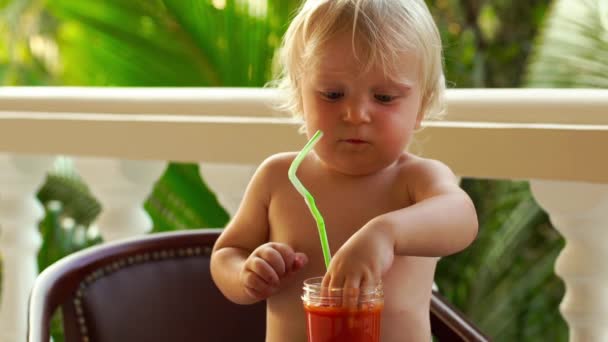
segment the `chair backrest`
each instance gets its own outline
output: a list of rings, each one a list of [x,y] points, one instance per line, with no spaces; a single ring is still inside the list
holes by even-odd
[[[265,338],[265,302],[249,306],[236,305],[225,299],[211,279],[209,268],[209,259],[212,247],[219,234],[218,230],[195,230],[150,235],[132,240],[98,246],[70,255],[46,269],[37,279],[31,294],[28,330],[30,342],[48,342],[50,317],[56,308],[61,306],[66,341],[261,341]]]
[[[51,316],[57,308],[61,308],[66,342],[85,341],[265,341],[265,302],[244,306],[234,304],[226,299],[217,288],[211,278],[209,268],[210,252],[221,230],[215,229],[201,229],[148,235],[133,239],[96,246],[68,256],[47,268],[37,278],[30,297],[28,324],[28,342],[48,342]],[[435,292],[430,310],[433,334],[443,341],[487,341],[485,337]]]

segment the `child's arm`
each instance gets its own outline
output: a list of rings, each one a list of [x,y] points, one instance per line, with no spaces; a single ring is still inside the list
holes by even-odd
[[[268,242],[269,231],[268,212],[275,170],[281,161],[271,157],[259,167],[249,184],[240,207],[234,217],[219,237],[214,247],[211,258],[211,274],[217,286],[228,299],[240,304],[250,304],[264,299],[275,293],[280,288],[281,280],[298,270],[307,262],[306,256],[301,253],[297,253],[289,246],[279,243]],[[281,175],[286,178],[287,170]]]
[[[440,162],[429,160],[419,160],[408,172],[408,176],[416,181],[410,183],[410,197],[415,204],[408,207],[387,213],[374,218],[349,239],[334,255],[324,282],[333,286],[357,287],[362,284],[378,282],[383,274],[390,268],[395,255],[425,256],[432,257],[443,256],[455,253],[469,246],[476,236],[478,227],[477,217],[473,203],[466,193],[456,184],[455,177],[449,168]]]
[[[432,160],[426,160],[416,165],[414,176],[416,180],[410,190],[410,195],[415,204],[409,207],[382,215],[376,218],[378,222],[374,225],[384,226],[394,238],[395,254],[400,255],[431,256],[445,256],[461,251],[472,243],[477,235],[478,223],[474,204],[467,194],[460,188],[453,173],[447,166],[440,162]]]

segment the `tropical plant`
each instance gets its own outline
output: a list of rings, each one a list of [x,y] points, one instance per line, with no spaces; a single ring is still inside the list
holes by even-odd
[[[553,3],[550,15],[535,43],[536,48],[531,58],[525,78],[525,86],[532,87],[593,88],[608,88],[608,1],[602,0],[557,0]],[[542,289],[546,291],[554,291],[555,295],[563,296],[563,290],[553,284]],[[559,330],[566,331],[565,323],[560,319],[556,318],[554,327]],[[538,305],[540,301],[536,298],[530,305]],[[565,332],[559,336],[564,340],[567,333]],[[538,316],[534,319],[548,319]]]
[[[69,160],[61,157],[56,164],[54,170],[47,175],[47,179],[38,192],[37,196],[41,203],[45,204],[46,214],[40,224],[40,232],[42,236],[42,245],[38,254],[38,268],[43,269],[68,254],[100,242],[100,238],[91,225],[101,209],[99,204],[89,191],[86,185],[74,171]]]
[[[474,200],[478,213],[481,228],[476,242],[462,253],[442,259],[438,266],[436,281],[442,292],[486,332],[498,341],[567,340],[567,327],[557,309],[564,292],[563,284],[552,271],[555,258],[563,246],[563,240],[551,226],[546,215],[533,200],[526,182],[463,179],[462,186]],[[549,1],[539,0],[526,2],[494,1],[474,1],[453,2],[439,0],[428,3],[443,10],[435,11],[445,44],[447,78],[458,87],[522,87],[524,72],[530,57],[536,32],[543,24]]]
[[[537,40],[537,48],[530,64],[526,79],[526,85],[530,87],[599,88],[608,88],[608,2],[601,0],[560,0],[555,2],[550,18]]]
[[[442,260],[439,265],[437,281],[449,298],[498,341],[522,340],[527,341],[545,340],[558,341],[567,341],[567,327],[557,309],[564,294],[564,285],[553,273],[553,265],[556,257],[563,246],[563,240],[550,225],[546,216],[532,200],[525,183],[475,180],[465,180],[462,185],[474,199],[480,214],[481,231],[478,239],[472,247],[459,255]],[[529,50],[530,41],[507,40],[503,42],[507,51],[514,50],[509,44],[522,44],[524,53],[517,59],[528,58],[528,62],[515,67],[519,71],[513,79],[514,85],[532,87],[606,87],[608,83],[608,47],[606,17],[608,3],[600,0],[559,0],[553,4],[546,21],[542,21],[538,1],[529,5],[535,8],[533,17],[518,15],[517,23],[502,23],[522,32],[522,22],[529,18],[539,21],[542,32],[536,38],[535,49]],[[506,67],[491,72],[481,72],[487,77],[491,77],[501,70],[510,70]],[[482,25],[472,32],[483,32]],[[508,79],[508,74],[502,74],[502,80]]]
[[[445,49],[445,62],[447,78],[452,87],[496,88],[520,87],[528,58],[533,47],[534,38],[545,17],[546,9],[551,0],[512,1],[508,0],[427,0],[440,28]]]
[[[3,20],[0,31],[5,38],[0,40],[7,48],[7,54],[0,61],[3,84],[38,84],[104,86],[261,86],[269,79],[273,54],[280,40],[288,15],[297,5],[296,1],[271,2],[170,0],[164,1],[73,1],[65,0],[43,1],[16,1],[2,3]],[[215,226],[223,226],[228,220],[227,214],[200,178],[197,165],[171,163],[155,187],[145,205],[154,222],[154,231]],[[77,176],[61,177],[50,175],[43,189],[46,195],[39,198],[45,202],[54,199],[68,200],[72,191],[75,199],[79,197],[78,189],[85,188]],[[94,216],[82,221],[74,201],[62,202],[63,211],[76,213],[76,226],[87,226]],[[41,262],[41,269],[49,263]]]
[[[128,86],[262,86],[270,77],[272,57],[285,27],[286,18],[297,5],[296,1],[258,2],[234,1],[154,0],[122,1],[16,0],[0,2],[0,43],[0,79],[2,84],[33,85]],[[100,210],[99,204],[72,168],[65,165],[62,169],[51,172],[38,195],[47,210],[39,228],[44,239],[38,258],[40,271],[64,255],[101,241],[90,225]],[[170,163],[144,205],[154,222],[154,231],[224,226],[229,216],[201,179],[196,164]],[[55,319],[53,336],[57,342],[63,339]]]
[[[534,341],[539,340],[566,341],[567,328],[557,309],[564,292],[563,285],[553,272],[554,261],[563,246],[563,240],[550,225],[547,217],[531,197],[527,182],[490,181],[465,179],[462,185],[473,198],[478,208],[479,220],[481,229],[477,241],[470,247],[460,254],[442,259],[438,266],[436,280],[443,293],[496,341]]]

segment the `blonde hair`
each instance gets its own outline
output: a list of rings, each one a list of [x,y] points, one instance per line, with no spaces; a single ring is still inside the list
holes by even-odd
[[[362,62],[363,70],[378,65],[382,67],[386,75],[397,75],[399,71],[399,58],[406,52],[415,52],[419,65],[422,97],[421,110],[426,119],[438,119],[444,112],[445,107],[444,98],[445,85],[440,34],[426,5],[423,0],[305,0],[285,33],[278,55],[279,77],[268,85],[278,87],[282,93],[279,108],[288,111],[297,118],[302,118],[302,102],[300,84],[300,78],[307,69],[315,65],[320,51],[328,40],[341,33],[352,32],[353,53],[358,60]]]

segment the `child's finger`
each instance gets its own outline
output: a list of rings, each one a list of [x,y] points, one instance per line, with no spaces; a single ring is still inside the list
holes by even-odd
[[[293,265],[295,258],[296,254],[292,248],[289,245],[277,243],[275,243],[271,245],[273,249],[275,249],[281,256],[284,263],[284,265],[286,265],[284,274],[290,271]]]
[[[369,288],[375,286],[375,282],[372,277],[368,274],[364,274],[361,279],[360,284],[360,288]]]
[[[245,288],[254,289],[257,291],[259,291],[270,286],[266,281],[256,274],[252,272],[246,272],[243,277],[243,284]]]
[[[343,288],[346,280],[344,276],[342,275],[336,274],[332,274],[330,277],[328,282],[325,282],[325,277],[324,280],[323,285],[328,287],[331,288]]]
[[[263,283],[263,286],[258,288],[249,288],[251,294],[255,295],[254,299],[255,298],[260,299],[265,299],[269,297],[274,293],[276,292],[278,288],[276,287],[271,286],[267,284]]]
[[[279,277],[275,269],[270,266],[265,260],[257,256],[252,258],[251,263],[250,270],[268,284],[274,286],[278,286],[280,282]]]
[[[246,286],[244,288],[245,293],[252,298],[257,299],[262,299],[266,298],[261,292],[253,288],[250,288]]]
[[[346,288],[353,289],[357,289],[361,287],[361,282],[362,278],[360,276],[356,275],[351,275],[344,280],[343,287]]]
[[[357,276],[347,277],[344,284],[342,295],[342,306],[348,308],[356,308],[358,304],[359,300],[360,293],[361,287],[361,278]]]
[[[323,288],[327,288],[329,287],[332,280],[332,274],[329,272],[327,272],[324,276],[321,285]]]
[[[294,272],[299,270],[308,263],[308,258],[306,254],[299,252],[295,254],[294,263],[293,261],[292,271],[294,271]]]
[[[300,270],[308,263],[308,259],[306,255],[302,253],[297,253],[295,258],[294,260],[294,264],[290,271],[289,271],[285,274],[284,279],[288,279],[292,277],[293,277],[294,274]]]
[[[284,259],[280,252],[274,248],[266,248],[259,251],[258,255],[264,260],[272,267],[279,277],[283,276],[288,270],[288,267],[284,260]]]

